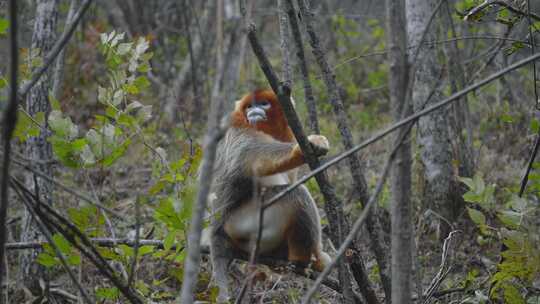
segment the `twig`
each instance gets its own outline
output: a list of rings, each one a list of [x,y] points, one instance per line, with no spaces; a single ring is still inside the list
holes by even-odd
[[[485,8],[492,5],[497,5],[502,6],[506,8],[510,11],[516,14],[523,16],[529,16],[533,18],[538,21],[540,21],[540,15],[530,12],[530,14],[526,12],[520,10],[516,8],[506,1],[502,0],[485,0],[483,3],[473,8],[464,16],[464,20],[468,20],[469,17],[476,14]]]
[[[529,44],[529,41],[525,40],[494,36],[486,35],[479,35],[475,36],[468,36],[456,37],[448,39],[443,40],[431,41],[426,41],[421,44],[424,45],[434,45],[467,40],[496,40],[512,42],[518,42],[526,44]],[[367,53],[351,57],[339,63],[332,67],[333,72],[341,66],[360,59],[375,56],[380,56],[388,54],[389,50],[384,48],[383,50]],[[411,45],[406,48],[409,49],[413,49],[419,47],[419,45]]]
[[[135,229],[135,238],[134,251],[132,259],[133,259],[131,265],[128,277],[127,284],[129,286],[131,286],[134,280],[135,275],[137,266],[137,260],[139,251],[140,231],[140,214],[139,197],[137,197],[135,203],[135,216],[136,220]]]
[[[47,240],[49,244],[53,249],[65,270],[72,281],[79,291],[82,298],[87,304],[91,304],[93,303],[84,289],[69,266],[64,255],[53,240],[51,233],[47,226],[43,223],[42,219],[38,217],[32,207],[32,203],[29,202],[29,198],[25,195],[18,189],[14,187],[15,191],[20,199],[27,207],[27,209],[37,222],[39,229]]]
[[[22,162],[13,159],[13,163],[33,173],[41,178],[48,181],[56,186],[61,189],[82,200],[94,205],[100,209],[109,213],[117,218],[124,218],[123,215],[105,206],[99,202],[90,198],[87,194],[80,193],[65,185],[57,181],[53,178],[42,172]]]
[[[34,202],[27,206],[32,209],[43,222],[52,227],[60,233],[86,257],[90,260],[101,274],[108,278],[111,282],[131,303],[142,304],[142,300],[125,284],[123,283],[105,259],[101,255],[85,234],[75,225],[48,205],[40,202],[38,197],[26,188],[21,182],[12,177],[12,185],[24,193],[26,197]]]
[[[449,252],[450,248],[450,244],[453,237],[456,233],[462,233],[458,230],[453,230],[455,231],[450,232],[448,236],[444,241],[443,245],[443,249],[441,257],[441,264],[438,272],[432,280],[431,284],[426,290],[423,296],[424,299],[423,304],[428,304],[433,296],[435,292],[448,274],[452,267],[447,265]]]
[[[4,262],[4,257],[5,251],[4,246],[7,236],[7,232],[5,227],[7,216],[7,212],[9,205],[8,193],[9,189],[9,172],[11,149],[11,141],[17,121],[17,109],[18,105],[17,92],[17,79],[18,57],[17,32],[18,28],[17,19],[17,0],[10,0],[8,11],[10,24],[9,33],[9,53],[10,57],[9,64],[9,79],[10,83],[9,102],[4,113],[3,122],[3,130],[2,134],[4,143],[3,148],[3,152],[0,192],[0,263]],[[0,284],[1,286],[3,274],[0,271]]]
[[[282,78],[284,82],[288,87],[292,87],[292,77],[290,65],[289,60],[290,60],[289,51],[289,46],[290,34],[288,24],[288,18],[290,21],[290,15],[288,16],[286,8],[284,5],[284,2],[289,2],[289,0],[277,0],[278,4],[279,31],[280,35],[280,44],[282,63]]]
[[[532,55],[511,65],[474,84],[470,85],[437,103],[423,110],[417,112],[389,126],[363,142],[333,158],[316,169],[307,174],[286,188],[281,192],[277,194],[266,202],[264,207],[265,209],[269,207],[288,193],[296,188],[317,174],[325,170],[360,150],[380,140],[389,134],[406,125],[410,122],[428,114],[457,100],[463,96],[479,88],[504,75],[529,63],[540,58],[540,53]]]
[[[535,142],[534,147],[529,159],[526,170],[521,182],[519,194],[520,198],[522,196],[526,188],[528,181],[529,176],[538,152],[540,144],[540,131],[539,129]],[[533,25],[531,20],[530,1],[531,0],[527,0],[527,11],[529,34],[529,38],[531,45],[531,54],[535,54],[534,37],[532,27]],[[536,64],[534,61],[532,67],[534,93],[535,99],[536,109],[540,111],[540,102],[538,94],[537,83],[537,79]]]
[[[89,238],[90,242],[100,247],[115,247],[119,245],[135,246],[136,244],[135,240],[131,238],[122,238],[118,239],[114,238]],[[5,246],[6,250],[16,250],[35,249],[42,248],[44,244],[48,244],[48,242],[42,241],[36,241],[32,242],[20,242],[6,243]],[[139,245],[146,246],[155,246],[160,249],[164,249],[163,240],[147,239],[139,239]],[[176,246],[172,245],[171,250],[176,250]]]
[[[23,99],[29,91],[39,80],[49,67],[54,61],[65,46],[71,37],[82,17],[89,7],[93,0],[86,0],[82,5],[73,18],[73,22],[69,25],[69,29],[65,31],[52,48],[50,52],[45,56],[43,60],[43,64],[33,73],[31,79],[22,86],[19,90],[19,98]]]
[[[307,105],[310,130],[316,134],[320,134],[317,112],[313,90],[309,76],[308,66],[306,61],[303,43],[301,34],[292,0],[279,0],[282,1],[286,1],[286,6],[285,8],[288,16],[289,22],[294,40],[298,62],[302,76],[302,80],[304,88],[304,97],[306,105]]]

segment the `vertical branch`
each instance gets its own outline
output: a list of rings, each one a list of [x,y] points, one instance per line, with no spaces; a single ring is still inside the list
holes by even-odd
[[[314,28],[313,14],[309,8],[309,0],[297,0],[300,12],[315,59],[323,75],[324,82],[329,94],[331,103],[341,136],[341,140],[346,149],[348,150],[353,148],[353,138],[347,122],[347,117],[342,100],[338,90],[334,74],[326,58],[326,56],[320,44],[320,40]],[[388,264],[388,255],[384,239],[384,233],[378,219],[376,212],[374,215],[367,218],[367,227],[371,240],[369,244],[375,256],[380,269],[380,274],[383,287],[386,297],[390,298],[390,282]],[[369,196],[366,179],[362,173],[363,167],[356,155],[352,155],[348,159],[349,165],[355,186],[357,192],[362,203],[365,204],[369,201]]]
[[[18,106],[17,91],[18,46],[17,43],[17,32],[18,28],[17,19],[17,0],[10,0],[8,10],[10,24],[9,31],[9,84],[10,88],[9,95],[9,102],[4,113],[3,122],[3,130],[2,134],[3,144],[2,175],[0,193],[0,262],[4,261],[5,250],[4,246],[6,242],[7,232],[5,228],[6,224],[7,212],[9,204],[8,194],[9,172],[11,149],[11,141],[17,120],[17,110]],[[0,285],[3,285],[3,270],[0,273]]]
[[[318,121],[316,105],[312,86],[309,77],[309,72],[305,56],[304,47],[295,9],[291,0],[279,0],[282,1],[286,1],[285,9],[289,20],[296,50],[296,54],[298,59],[298,63],[300,67],[304,89],[304,97],[306,105],[307,105],[310,130],[316,134],[320,133],[319,123]]]
[[[53,72],[53,82],[52,95],[55,99],[59,99],[62,88],[63,82],[64,70],[65,56],[66,48],[64,47],[58,55],[56,65]],[[75,13],[79,4],[79,0],[71,0],[70,7],[66,19],[63,33],[65,34],[69,30],[74,18]]]
[[[280,45],[282,61],[282,78],[285,85],[292,88],[292,75],[290,65],[289,47],[290,35],[288,24],[288,18],[286,10],[286,4],[284,7],[284,1],[288,0],[278,0],[278,11],[279,25],[280,41]]]
[[[218,65],[211,98],[211,108],[207,123],[208,128],[205,136],[203,152],[205,151],[202,161],[200,172],[200,183],[195,206],[192,215],[188,239],[187,253],[184,266],[184,273],[180,299],[180,303],[185,304],[193,303],[194,297],[193,295],[200,268],[200,263],[201,247],[200,242],[203,225],[203,219],[208,197],[212,183],[214,162],[215,162],[217,146],[224,133],[224,128],[220,125],[221,113],[223,112],[224,102],[223,98],[219,98],[220,87],[223,77],[225,68],[223,62],[222,48],[218,48],[216,53]],[[218,24],[216,28],[219,42],[217,45],[222,46],[223,37],[222,15],[223,11],[222,0],[218,0],[217,15]]]
[[[391,279],[391,303],[411,303],[412,243],[411,200],[411,159],[410,144],[406,139],[396,153],[396,164],[391,173],[391,191],[392,195],[391,202]],[[411,108],[406,101],[408,77],[407,40],[405,9],[405,0],[386,0],[386,14],[389,51],[390,72],[389,76],[390,102],[394,109],[394,117],[396,121],[405,116],[409,115]]]

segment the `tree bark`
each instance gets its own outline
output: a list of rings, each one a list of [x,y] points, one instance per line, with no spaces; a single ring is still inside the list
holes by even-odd
[[[412,272],[412,235],[411,176],[411,165],[412,161],[410,143],[406,136],[403,143],[396,151],[395,165],[392,169],[390,186],[391,198],[391,283],[391,303],[407,304],[412,302],[411,288]],[[407,33],[404,26],[407,21],[405,14],[405,0],[386,0],[386,12],[390,69],[389,79],[390,103],[393,109],[393,115],[396,121],[411,114],[411,107],[407,97],[408,78]]]
[[[44,57],[51,49],[56,39],[56,29],[58,9],[58,0],[37,0],[36,11],[31,48],[37,51],[40,57]],[[49,92],[52,87],[50,73],[45,73],[28,93],[26,101],[26,109],[29,114],[33,116],[41,112],[47,117],[50,111]],[[31,250],[21,255],[21,268],[23,281],[27,288],[32,291],[39,290],[39,280],[44,274],[44,268],[34,261],[39,251]],[[32,160],[47,161],[52,159],[52,148],[49,142],[47,142],[47,134],[44,127],[39,136],[31,138],[27,141],[25,154],[27,158]],[[37,194],[42,202],[52,205],[52,194],[53,188],[50,182],[32,174],[30,174],[25,178],[29,188]],[[23,219],[23,227],[21,233],[21,241],[25,242],[41,240],[40,234],[30,213],[27,210]],[[52,166],[48,162],[35,163],[36,169],[52,177]]]
[[[466,95],[458,103],[452,106],[454,114],[455,123],[453,125],[455,137],[457,138],[457,158],[459,162],[459,167],[458,171],[460,176],[471,177],[474,173],[474,156],[472,144],[472,128],[470,118],[470,110]],[[465,73],[460,59],[463,54],[459,49],[456,41],[444,46],[448,60],[449,76],[452,94],[460,90],[466,86]],[[451,33],[452,38],[456,38],[457,34],[456,27],[452,19],[452,12],[450,4],[447,2],[443,11],[443,29],[448,29]]]
[[[60,99],[62,91],[63,85],[64,73],[65,53],[67,46],[59,53],[57,60],[54,70],[53,79],[53,83],[52,96],[56,99]],[[71,23],[73,22],[74,17],[77,10],[80,5],[80,0],[71,0],[70,7],[66,19],[64,27],[64,32],[67,32]]]
[[[420,157],[423,168],[424,189],[421,195],[424,206],[432,208],[448,221],[453,221],[453,214],[454,204],[452,200],[453,171],[452,162],[452,149],[449,134],[448,109],[441,109],[418,120],[417,139],[419,145]],[[443,94],[437,84],[441,70],[441,65],[437,60],[436,48],[433,44],[420,47],[414,67],[412,98],[414,110],[418,111],[440,100]],[[433,29],[426,29],[431,15],[437,3],[433,1],[415,0],[407,0],[407,26],[410,45],[418,45],[426,28],[425,37],[426,41],[433,41],[437,38]],[[450,227],[445,221],[440,221],[440,236],[443,241],[449,231]]]

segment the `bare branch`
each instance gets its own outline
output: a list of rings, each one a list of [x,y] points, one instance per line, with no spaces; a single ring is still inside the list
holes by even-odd
[[[279,0],[287,2],[285,7],[294,40],[298,62],[302,76],[302,79],[304,87],[304,98],[308,109],[308,113],[310,130],[316,134],[320,134],[317,112],[313,90],[309,76],[308,66],[306,61],[304,47],[296,13],[293,5],[292,0]]]
[[[37,176],[44,179],[53,184],[59,188],[84,201],[93,205],[104,211],[106,211],[117,218],[124,218],[124,216],[116,211],[113,210],[105,206],[99,202],[91,198],[87,195],[74,190],[70,187],[63,184],[57,181],[53,178],[42,172],[24,163],[14,159],[13,163],[31,172]]]
[[[502,6],[503,7],[514,13],[525,17],[528,16],[538,21],[540,21],[540,15],[530,12],[528,13],[521,10],[511,5],[508,1],[502,0],[485,0],[483,3],[473,8],[464,16],[464,20],[468,20],[469,17],[476,14],[489,6],[496,5]]]
[[[264,208],[266,209],[288,193],[319,173],[338,163],[358,151],[380,140],[409,123],[438,109],[454,102],[465,95],[497,79],[506,74],[540,58],[540,53],[533,55],[521,60],[509,66],[474,84],[470,85],[447,98],[423,110],[417,112],[389,126],[363,142],[333,158],[308,174],[299,179],[281,192],[277,194],[266,202]]]
[[[37,216],[45,223],[57,231],[80,251],[84,256],[90,260],[102,275],[109,279],[114,286],[118,288],[121,293],[132,303],[139,304],[143,303],[141,299],[127,285],[123,283],[109,264],[98,251],[85,234],[75,225],[48,205],[40,202],[39,198],[26,188],[21,182],[12,177],[11,186],[20,190],[28,200],[27,208],[32,209]]]
[[[20,199],[27,207],[29,211],[32,215],[36,221],[39,229],[47,240],[49,245],[52,247],[65,270],[72,281],[79,291],[83,299],[87,304],[91,304],[93,303],[77,278],[69,266],[64,255],[53,240],[51,232],[47,226],[43,223],[42,219],[38,217],[34,210],[32,209],[31,202],[23,195],[19,189],[15,188],[15,191]]]

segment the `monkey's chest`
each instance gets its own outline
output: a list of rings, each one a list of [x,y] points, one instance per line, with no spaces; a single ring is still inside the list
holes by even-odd
[[[225,231],[239,249],[248,252],[251,250],[252,243],[256,238],[258,230],[259,213],[258,206],[258,202],[252,201],[232,212],[224,226]],[[263,226],[259,249],[262,254],[273,251],[283,245],[286,240],[286,234],[294,211],[289,208],[284,208],[279,204],[275,204],[265,210],[263,217]]]

